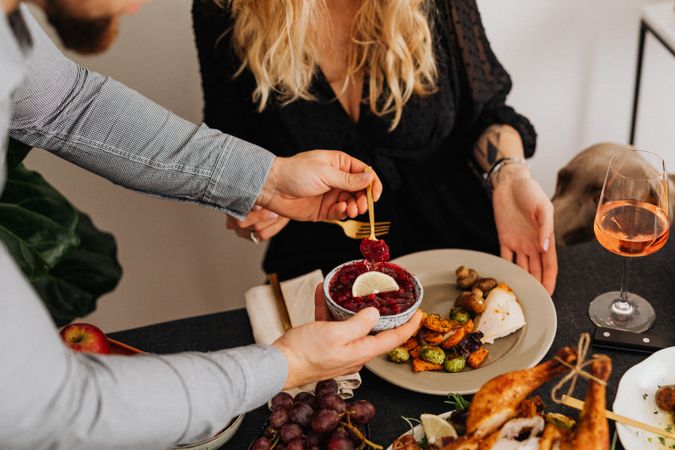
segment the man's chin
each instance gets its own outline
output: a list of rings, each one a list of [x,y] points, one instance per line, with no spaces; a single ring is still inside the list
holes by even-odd
[[[50,23],[55,29],[59,35],[64,46],[69,49],[84,54],[92,54],[101,52],[107,49],[112,43],[117,36],[118,26],[118,17],[113,17],[94,19],[80,19],[69,17],[61,13],[57,10],[47,11],[47,17]]]

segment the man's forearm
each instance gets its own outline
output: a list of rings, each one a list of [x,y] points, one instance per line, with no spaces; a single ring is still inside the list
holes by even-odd
[[[14,94],[14,112],[10,126],[10,135],[16,139],[34,146],[44,148],[74,163],[125,187],[162,197],[193,202],[223,210],[237,217],[243,217],[253,205],[259,194],[274,157],[264,149],[207,127],[195,125],[181,118],[118,82],[78,66],[59,52],[28,13],[26,18],[34,43],[34,50],[26,72],[26,79]]]
[[[251,346],[209,353],[187,353],[163,356],[96,356],[71,352],[63,345],[47,312],[8,254],[4,246],[0,244],[0,380],[0,448],[4,450],[23,449],[63,449],[164,448],[204,438],[216,433],[234,416],[262,404],[282,388],[287,376],[286,360],[281,352],[270,346]]]

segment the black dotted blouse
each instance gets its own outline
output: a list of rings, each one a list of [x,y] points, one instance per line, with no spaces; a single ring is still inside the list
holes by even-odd
[[[278,155],[285,156],[312,149],[337,149],[345,151],[374,166],[384,185],[383,195],[375,208],[377,220],[392,221],[390,234],[384,237],[390,247],[392,258],[408,253],[435,248],[463,248],[497,253],[498,242],[490,200],[469,162],[473,145],[486,128],[494,124],[509,124],[515,127],[524,139],[526,157],[533,155],[536,135],[529,121],[504,103],[511,86],[510,78],[491,50],[474,0],[437,0],[438,10],[432,26],[439,74],[437,93],[426,97],[413,97],[405,106],[400,124],[389,133],[390,117],[378,117],[363,103],[358,122],[354,123],[342,107],[322,73],[318,69],[312,88],[316,101],[300,100],[284,106],[274,102],[259,114],[251,97],[256,82],[248,70],[233,78],[240,63],[231,48],[228,30],[233,23],[228,9],[218,7],[213,0],[193,0],[193,21],[204,91],[204,121],[210,126],[262,146]],[[267,273],[277,272],[283,280],[321,267],[325,274],[339,263],[360,257],[359,242],[345,237],[340,228],[331,224],[291,222],[270,243],[262,266]],[[367,81],[364,85],[364,99],[367,95]]]

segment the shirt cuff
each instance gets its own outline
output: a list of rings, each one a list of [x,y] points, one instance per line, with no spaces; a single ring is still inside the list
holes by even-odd
[[[225,148],[218,160],[205,194],[200,203],[205,206],[220,208],[226,207],[228,213],[238,219],[243,219],[254,205],[261,191],[275,158],[273,154],[263,148],[232,136],[228,136],[224,143]]]

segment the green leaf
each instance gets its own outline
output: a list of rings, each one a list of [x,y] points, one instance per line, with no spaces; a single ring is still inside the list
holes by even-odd
[[[8,172],[6,185],[0,201],[0,240],[4,241],[12,254],[19,257],[16,262],[30,280],[42,275],[48,270],[54,267],[67,252],[79,244],[79,239],[75,231],[78,219],[78,214],[71,204],[37,173],[26,169],[22,164]]]
[[[11,169],[19,165],[25,158],[30,151],[31,151],[32,147],[10,138],[8,142],[7,157],[8,169]]]
[[[97,299],[102,295],[114,289],[121,278],[122,270],[116,258],[117,248],[113,236],[96,228],[88,216],[80,212],[77,228],[77,233],[80,238],[80,245],[68,253],[53,269],[43,276],[33,281],[33,285],[45,303],[57,325],[65,325],[77,317],[81,317],[95,310]]]
[[[89,217],[78,211],[57,191],[38,174],[20,164],[9,170],[6,187],[0,198],[0,241],[4,242],[13,258],[39,294],[57,324],[63,325],[94,310],[98,297],[115,288],[121,276],[121,269],[116,257],[116,246],[113,236],[96,229]]]

